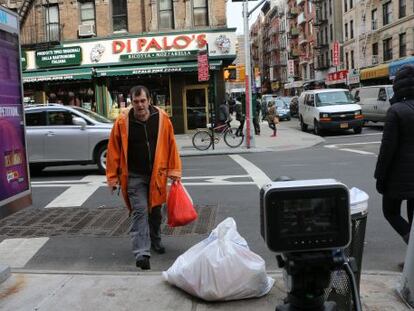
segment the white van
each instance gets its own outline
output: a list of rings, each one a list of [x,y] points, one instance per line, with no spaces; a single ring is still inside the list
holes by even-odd
[[[353,129],[356,134],[362,133],[361,132],[364,121],[361,111],[361,106],[355,104],[349,91],[345,89],[316,89],[316,90],[303,91],[299,98],[299,120],[302,131],[306,131],[308,126],[312,126],[315,134],[320,135],[322,130]]]
[[[392,85],[377,85],[375,86],[369,86],[358,88],[353,91],[355,101],[360,105],[362,109],[362,113],[366,121],[383,122],[385,121],[386,113],[390,106],[390,100],[394,94],[393,90]]]

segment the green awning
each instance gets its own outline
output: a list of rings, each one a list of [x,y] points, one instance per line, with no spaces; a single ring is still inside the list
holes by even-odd
[[[31,82],[52,81],[67,80],[90,79],[92,78],[92,68],[76,68],[74,69],[57,70],[39,71],[31,71],[23,72],[23,82],[26,83]]]
[[[119,66],[114,66],[106,68],[96,68],[96,77],[111,76],[136,75],[146,74],[165,73],[188,72],[197,71],[198,67],[197,62],[184,62],[180,63],[155,64],[145,65],[141,65]],[[218,70],[222,64],[222,60],[215,60],[209,62],[210,70]]]

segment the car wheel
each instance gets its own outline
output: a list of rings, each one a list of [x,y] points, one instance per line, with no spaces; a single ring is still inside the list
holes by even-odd
[[[314,119],[314,134],[320,136],[321,136],[321,132],[322,132],[320,128],[319,124],[316,119],[315,121]]]
[[[102,174],[106,174],[106,167],[107,149],[107,145],[105,144],[99,148],[96,159],[96,162],[98,166],[99,172]]]
[[[300,126],[302,131],[305,132],[307,131],[307,126],[303,121],[303,119],[301,115],[299,118],[300,122]]]
[[[289,117],[288,116],[287,121],[290,121],[291,119],[291,117]]]
[[[353,129],[355,134],[360,134],[362,131],[362,127],[357,127]]]

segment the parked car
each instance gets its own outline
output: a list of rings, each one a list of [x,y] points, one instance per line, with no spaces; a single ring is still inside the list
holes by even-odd
[[[345,129],[353,129],[356,134],[361,133],[364,121],[360,106],[354,103],[353,99],[349,91],[345,89],[319,89],[315,90],[304,91],[299,98],[299,120],[302,131],[306,131],[308,126],[312,126],[315,134],[320,135],[323,130]]]
[[[100,173],[104,174],[106,169],[106,164],[107,146],[113,123],[109,120],[98,114],[80,107],[53,104],[49,105],[34,105],[25,107],[27,150],[30,166],[32,170],[40,171],[45,167],[50,166],[80,164],[89,164],[93,163],[97,164]]]
[[[365,121],[384,122],[385,120],[386,114],[390,106],[390,100],[394,94],[393,90],[392,85],[378,85],[374,86],[369,86],[358,88],[353,91],[354,98],[357,103],[361,106]]]
[[[276,99],[275,102],[277,112],[279,116],[279,120],[291,120],[291,118],[289,106],[287,103],[280,99]]]

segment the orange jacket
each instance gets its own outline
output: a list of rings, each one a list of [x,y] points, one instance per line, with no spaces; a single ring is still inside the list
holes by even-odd
[[[167,177],[181,177],[181,160],[177,148],[172,124],[167,114],[162,110],[155,106],[159,111],[159,126],[156,151],[149,188],[149,208],[160,205],[166,202],[167,194]],[[128,180],[128,165],[127,161],[128,153],[128,140],[129,124],[128,115],[131,108],[123,110],[116,120],[112,129],[108,145],[106,174],[108,186],[111,188],[117,185],[121,186],[123,197],[128,209],[132,210],[129,199],[127,190]]]

